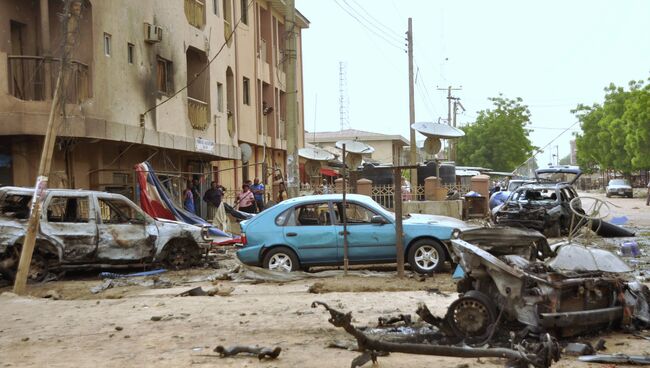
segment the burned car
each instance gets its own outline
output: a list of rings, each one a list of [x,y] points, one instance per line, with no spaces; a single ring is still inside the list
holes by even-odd
[[[648,288],[635,280],[629,274],[631,270],[619,257],[605,250],[587,247],[578,243],[564,242],[551,249],[543,235],[536,231],[503,227],[488,229],[468,230],[461,235],[462,239],[451,240],[455,259],[465,274],[457,286],[462,296],[450,305],[446,319],[455,333],[461,336],[485,336],[492,325],[509,322],[523,325],[526,331],[534,333],[549,332],[558,337],[570,336],[613,326],[646,327],[650,322],[648,303],[650,296]]]
[[[209,247],[210,239],[206,228],[174,221],[153,219],[123,195],[94,191],[57,189],[46,191],[30,272],[30,279],[40,279],[50,270],[104,267],[109,268],[128,267],[162,261],[167,267],[178,268],[191,265],[197,262]],[[3,187],[0,191],[0,274],[12,279],[20,257],[20,250],[26,231],[33,191],[29,188]]]
[[[537,182],[529,184],[524,184],[513,191],[504,203],[493,210],[493,217],[496,224],[509,226],[530,228],[541,232],[550,237],[557,237],[567,234],[571,225],[572,212],[570,206],[570,201],[579,196],[572,185],[581,174],[580,169],[562,166],[536,170]],[[579,212],[581,208],[579,201],[574,206]]]

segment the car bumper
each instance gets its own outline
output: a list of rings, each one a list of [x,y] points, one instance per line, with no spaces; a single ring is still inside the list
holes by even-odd
[[[632,195],[633,191],[630,189],[611,189],[607,191],[607,194],[612,195]]]
[[[247,246],[235,252],[239,261],[247,265],[257,266],[261,266],[260,254],[262,248],[258,246]]]

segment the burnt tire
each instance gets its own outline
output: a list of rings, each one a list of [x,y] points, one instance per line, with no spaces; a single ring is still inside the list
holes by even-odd
[[[34,283],[43,281],[48,275],[50,267],[50,262],[46,256],[37,250],[34,250],[31,261],[29,270],[26,281]],[[0,268],[0,273],[7,279],[11,281],[15,281],[17,271],[22,251],[20,246],[13,247],[12,254],[1,262],[3,264]]]
[[[491,325],[495,323],[497,316],[495,304],[484,293],[474,290],[465,293],[458,299],[449,306],[445,319],[451,329],[458,337],[467,338],[481,338],[486,337],[489,332]]]
[[[429,274],[441,271],[446,260],[446,254],[443,246],[438,241],[431,239],[420,239],[413,244],[409,249],[408,256],[408,262],[412,269],[414,271],[421,274]]]
[[[164,256],[162,260],[163,265],[168,268],[174,270],[188,268],[199,264],[201,257],[201,253],[199,247],[193,241],[182,239],[174,239],[176,240],[171,240],[164,250]]]
[[[289,272],[296,271],[300,269],[299,261],[297,255],[290,249],[286,247],[275,247],[266,252],[263,258],[262,264],[265,269],[274,271]]]

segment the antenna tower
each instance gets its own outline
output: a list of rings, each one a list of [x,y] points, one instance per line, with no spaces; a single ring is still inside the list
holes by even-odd
[[[339,63],[339,103],[340,125],[340,130],[350,129],[349,114],[349,99],[347,93],[347,66],[345,62],[341,61]]]

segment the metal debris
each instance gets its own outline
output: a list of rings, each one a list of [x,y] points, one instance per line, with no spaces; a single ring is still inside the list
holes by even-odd
[[[398,343],[381,341],[369,337],[351,324],[352,318],[352,312],[343,313],[330,307],[325,303],[316,301],[311,304],[313,308],[323,306],[330,314],[329,322],[334,326],[342,328],[356,339],[360,350],[364,353],[353,361],[352,366],[356,367],[369,361],[377,362],[376,352],[395,352],[424,355],[452,356],[469,358],[484,357],[492,357],[507,358],[515,363],[522,365],[530,364],[539,368],[547,368],[555,361],[559,361],[559,344],[548,334],[542,334],[539,342],[522,342],[511,349],[503,348],[477,348],[417,343]]]
[[[578,358],[580,361],[594,363],[606,363],[623,364],[630,363],[628,364],[650,365],[650,356],[644,355],[637,355],[615,354],[609,355],[589,355],[581,356]]]
[[[404,325],[409,326],[412,324],[411,315],[407,314],[399,314],[398,316],[380,317],[378,319],[378,327],[393,325],[399,322],[404,322]]]
[[[276,359],[281,352],[282,348],[277,346],[272,348],[268,347],[250,346],[245,346],[237,345],[229,347],[225,347],[220,345],[213,350],[218,353],[221,358],[233,356],[242,353],[256,355],[260,361],[261,360],[266,358],[271,359]]]

